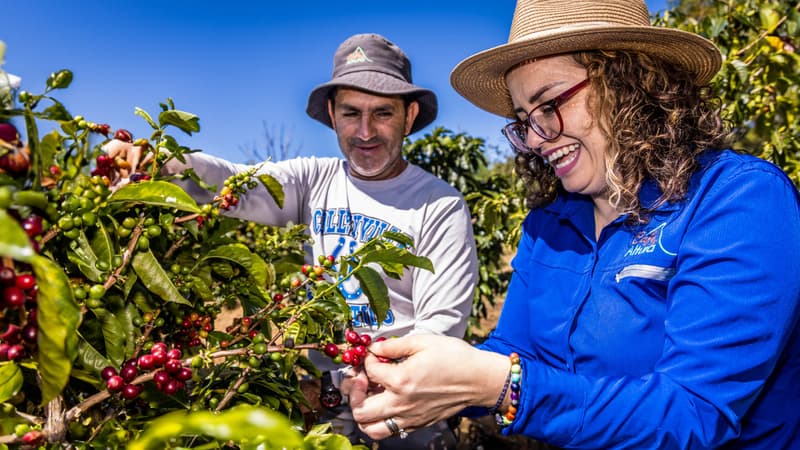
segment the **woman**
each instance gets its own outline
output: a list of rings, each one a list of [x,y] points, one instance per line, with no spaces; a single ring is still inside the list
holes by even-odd
[[[528,185],[530,210],[512,266],[514,271],[500,320],[488,339],[476,349],[457,339],[432,336],[403,337],[373,344],[363,372],[354,373],[344,384],[357,422],[374,439],[398,435],[457,413],[495,412],[505,433],[526,435],[555,446],[573,448],[744,448],[783,449],[800,447],[800,335],[798,329],[800,286],[800,202],[796,189],[780,169],[761,159],[725,150],[727,137],[707,84],[720,67],[720,53],[708,40],[689,33],[650,26],[647,8],[640,0],[576,1],[518,0],[508,44],[483,51],[459,63],[450,77],[456,90],[479,107],[514,120],[503,129],[517,153],[517,169]]]

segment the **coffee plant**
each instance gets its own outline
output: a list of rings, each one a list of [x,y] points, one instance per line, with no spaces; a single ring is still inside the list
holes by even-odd
[[[69,86],[73,73],[64,69],[49,76],[43,93],[7,92],[0,113],[0,344],[0,448],[352,448],[346,439],[307,419],[308,404],[299,387],[303,375],[320,376],[305,354],[313,348],[358,366],[371,342],[348,327],[350,311],[336,286],[352,275],[359,280],[381,322],[388,309],[388,294],[379,271],[396,278],[409,266],[432,269],[430,261],[408,252],[412,244],[406,236],[388,232],[338,261],[331,257],[305,264],[302,244],[308,239],[302,226],[269,227],[225,217],[225,211],[237,207],[241,194],[262,183],[280,205],[284,194],[275,179],[252,171],[229,178],[222,187],[208,186],[216,195],[211,203],[201,205],[160,173],[160,167],[171,158],[183,159],[190,150],[169,133],[175,129],[189,134],[199,131],[199,119],[166,101],[156,117],[139,108],[134,111],[154,129],[150,136],[136,138],[127,130],[71,114],[52,94]],[[112,138],[143,146],[147,157],[137,162],[134,155],[105,153],[102,146]],[[53,130],[40,137],[41,123],[53,124]],[[24,137],[19,133],[15,121],[24,124]],[[200,180],[190,171],[180,176]]]

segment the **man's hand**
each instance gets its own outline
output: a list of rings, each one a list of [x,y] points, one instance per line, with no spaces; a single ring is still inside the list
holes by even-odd
[[[136,177],[148,177],[140,173],[141,169],[152,162],[152,153],[147,153],[143,159],[143,154],[146,148],[145,145],[136,145],[132,139],[130,133],[125,130],[118,130],[115,134],[113,139],[103,145],[102,149],[105,153],[108,162],[104,163],[98,157],[98,166],[105,163],[111,172],[108,175],[111,180],[113,190],[119,189],[131,181],[138,181]]]

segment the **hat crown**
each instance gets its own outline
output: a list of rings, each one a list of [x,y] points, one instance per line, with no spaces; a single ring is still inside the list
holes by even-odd
[[[379,72],[407,82],[412,84],[411,63],[405,53],[396,45],[381,35],[375,34],[358,34],[349,38],[340,45],[334,55],[334,65],[332,77],[336,78],[351,73],[365,71]]]
[[[533,35],[551,30],[574,27],[609,26],[650,26],[649,14],[645,2],[637,0],[518,0],[513,17],[508,42],[511,43],[522,40]]]

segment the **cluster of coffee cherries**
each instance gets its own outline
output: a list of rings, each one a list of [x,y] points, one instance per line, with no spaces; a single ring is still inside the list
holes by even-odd
[[[11,267],[3,266],[0,269],[0,288],[2,292],[0,299],[0,361],[18,361],[26,357],[30,352],[34,351],[37,343],[38,329],[36,301],[38,289],[35,277],[32,273],[16,273]]]
[[[225,180],[220,195],[215,199],[219,200],[219,208],[225,210],[238,204],[240,195],[247,191],[257,187],[257,182],[253,178],[256,169],[252,169],[247,171],[234,175]]]
[[[95,167],[91,172],[91,176],[100,176],[109,179],[116,179],[115,172],[119,172],[128,177],[131,182],[137,182],[151,179],[150,175],[143,172],[130,172],[136,169],[125,158],[119,157],[113,158],[104,154],[100,154],[95,161]],[[136,145],[146,144],[146,140],[138,140],[134,142],[132,134],[127,130],[123,129],[119,129],[114,132],[113,138],[127,143],[132,143]],[[109,125],[105,124],[100,125],[92,124],[87,124],[87,128],[91,130],[102,134],[108,136],[110,129]]]
[[[180,329],[175,337],[179,341],[174,345],[177,349],[185,346],[190,347],[197,347],[202,345],[202,339],[207,338],[209,334],[213,329],[212,317],[209,315],[201,315],[200,313],[192,311],[183,318]]]
[[[59,208],[62,213],[56,224],[63,235],[69,239],[76,239],[79,235],[82,228],[94,226],[97,222],[97,211],[107,205],[107,200],[110,193],[110,179],[105,176],[95,175],[90,177],[82,174],[73,179],[66,182],[63,188],[64,195],[60,200]]]
[[[191,379],[193,373],[191,369],[183,365],[181,349],[176,348],[168,349],[167,345],[161,341],[152,345],[149,353],[143,354],[136,359],[126,361],[118,372],[114,367],[108,366],[101,371],[101,376],[106,382],[106,386],[109,392],[118,393],[124,398],[129,400],[134,399],[141,394],[143,387],[139,384],[131,384],[132,381],[142,373],[146,373],[154,370],[153,379],[158,390],[168,395],[174,395],[183,389],[187,380]]]
[[[30,446],[34,446],[41,445],[45,439],[45,435],[41,429],[42,425],[39,424],[35,425],[30,425],[26,423],[18,424],[14,427],[14,434],[20,439],[21,443]]]
[[[343,363],[357,367],[362,365],[367,355],[369,346],[372,342],[371,336],[367,334],[360,334],[352,329],[345,330],[345,339],[348,345],[344,350],[334,343],[328,343],[324,346],[323,351],[326,355],[332,358],[335,363],[339,364]],[[384,340],[386,338],[378,337],[375,342]]]

